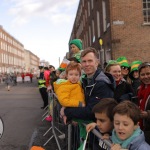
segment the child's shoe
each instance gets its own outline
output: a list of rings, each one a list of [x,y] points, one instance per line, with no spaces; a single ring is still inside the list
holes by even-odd
[[[45,120],[51,122],[52,120],[52,116],[50,115],[46,117]]]

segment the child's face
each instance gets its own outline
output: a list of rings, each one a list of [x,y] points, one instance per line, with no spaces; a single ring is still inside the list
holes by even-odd
[[[60,73],[60,71],[58,70],[56,70],[56,76],[59,77]]]
[[[69,47],[71,48],[71,52],[74,54],[79,52],[80,51],[78,47],[75,45],[73,44]]]
[[[106,114],[107,113],[95,113],[95,117],[97,120],[97,126],[101,133],[106,133],[111,132],[113,128],[113,124]]]
[[[114,128],[119,139],[124,140],[128,139],[133,133],[136,129],[137,127],[137,125],[134,125],[134,123],[132,119],[126,115],[121,115],[116,113],[114,116]]]
[[[78,82],[80,78],[80,74],[79,71],[75,70],[69,70],[67,75],[67,79],[72,83],[77,83]]]

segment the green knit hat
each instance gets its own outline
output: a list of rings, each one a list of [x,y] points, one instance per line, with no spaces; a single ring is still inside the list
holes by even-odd
[[[123,57],[119,57],[116,61],[122,66],[120,67],[125,67],[130,68],[130,67],[126,58],[127,57],[121,56]]]
[[[130,73],[134,71],[138,71],[138,67],[141,63],[142,65],[142,62],[138,60],[137,61],[133,61],[130,66],[131,66],[131,70]]]
[[[115,60],[109,60],[107,65],[113,64],[117,64],[119,63]]]
[[[79,49],[80,50],[82,50],[82,41],[79,39],[72,39],[74,40],[70,41],[69,45],[73,45],[72,44],[76,45]]]

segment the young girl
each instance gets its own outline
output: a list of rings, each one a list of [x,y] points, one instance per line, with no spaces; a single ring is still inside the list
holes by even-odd
[[[114,91],[114,99],[118,101],[116,102],[120,102],[127,99],[131,100],[131,99],[133,95],[133,90],[130,84],[122,77],[121,72],[121,67],[119,63],[114,60],[110,60],[107,65],[105,69],[106,74],[107,73],[110,73],[114,78],[116,83],[116,87]]]

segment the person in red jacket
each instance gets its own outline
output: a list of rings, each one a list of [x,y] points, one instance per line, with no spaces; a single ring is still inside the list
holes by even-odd
[[[23,84],[24,82],[24,76],[25,76],[23,72],[22,73],[21,75],[22,79]]]
[[[139,109],[140,107],[141,113],[140,115],[142,119],[140,121],[140,126],[142,130],[143,130],[145,135],[145,139],[148,144],[150,144],[150,64],[149,62],[145,62],[143,63],[138,67],[139,75],[141,81],[141,85],[138,91]]]
[[[29,74],[30,78],[30,82],[32,83],[33,74],[31,73]]]

